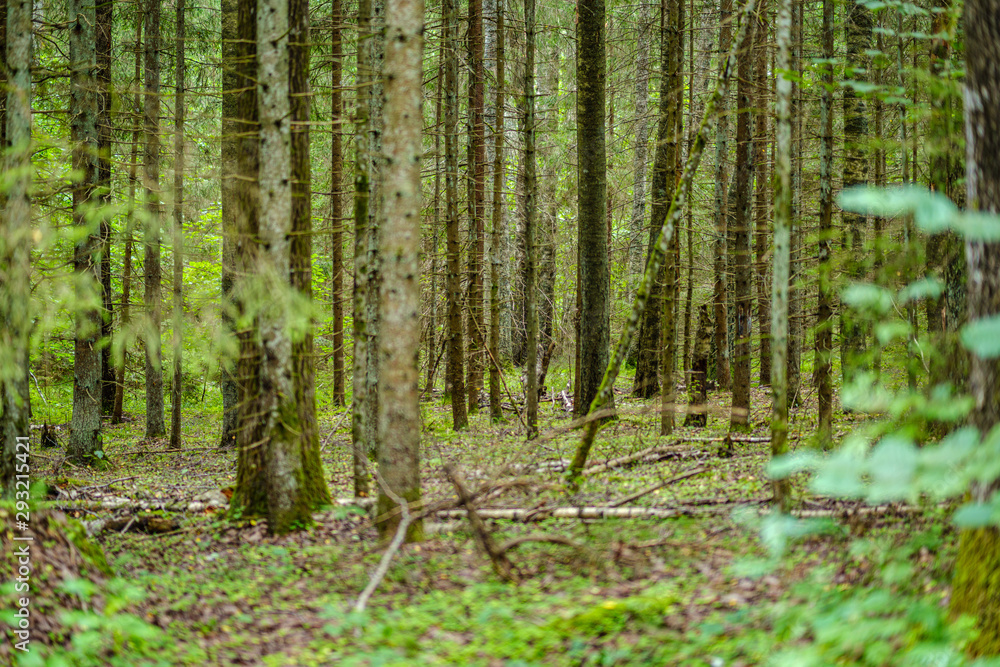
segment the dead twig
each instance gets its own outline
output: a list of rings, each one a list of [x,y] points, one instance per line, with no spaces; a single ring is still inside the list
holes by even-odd
[[[496,572],[502,579],[514,583],[518,581],[512,564],[505,554],[506,550],[497,547],[490,533],[474,507],[472,496],[465,486],[459,474],[451,464],[444,467],[444,472],[455,488],[459,499],[459,504],[464,507],[470,525],[480,545],[488,555]]]

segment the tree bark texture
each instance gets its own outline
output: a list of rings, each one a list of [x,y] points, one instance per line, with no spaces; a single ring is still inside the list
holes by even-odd
[[[578,0],[577,65],[578,87],[577,101],[578,199],[578,244],[580,279],[580,337],[577,342],[580,353],[580,399],[576,404],[577,414],[585,414],[596,396],[608,361],[610,341],[610,286],[607,232],[605,218],[606,195],[605,110],[606,67],[605,54],[605,0]]]
[[[222,210],[221,317],[224,333],[238,353],[234,284],[236,236],[239,232],[240,205],[239,154],[241,143],[240,133],[246,130],[239,116],[239,102],[243,89],[251,85],[240,76],[245,67],[241,61],[246,51],[239,42],[239,0],[222,0],[221,13],[223,67],[222,74],[221,204]],[[220,448],[236,447],[240,395],[237,371],[238,358],[224,350],[220,360],[221,390],[223,409]]]
[[[379,376],[384,382],[379,408],[379,490],[377,527],[384,541],[395,533],[401,518],[398,501],[409,503],[416,512],[420,507],[420,443],[421,419],[419,407],[418,362],[420,339],[420,306],[419,265],[421,204],[422,104],[423,0],[387,0],[387,26],[385,64],[385,133],[383,148],[386,157],[384,218],[381,224],[382,288],[380,307],[382,330],[379,347]],[[408,526],[408,540],[422,540],[422,523],[418,520]]]
[[[111,177],[113,130],[110,113],[112,104],[112,42],[113,2],[101,2],[96,5],[95,17],[96,59],[97,99],[98,149],[97,184],[101,204],[111,204]],[[101,396],[101,414],[107,416],[113,413],[115,393],[115,373],[111,358],[111,342],[113,330],[113,298],[111,268],[111,215],[103,215],[101,221],[100,233],[101,243],[101,291],[102,295],[101,346],[102,373]]]
[[[469,48],[469,131],[467,197],[469,208],[469,239],[467,296],[467,377],[468,411],[474,413],[478,411],[478,401],[483,385],[486,328],[483,315],[485,238],[485,183],[486,171],[485,148],[485,134],[484,45],[482,0],[469,0],[469,27],[467,36]]]
[[[525,175],[525,212],[524,233],[525,255],[524,291],[526,336],[525,341],[525,419],[527,426],[527,439],[532,439],[537,436],[538,377],[536,372],[538,329],[536,277],[536,256],[535,228],[538,216],[535,132],[535,49],[536,29],[535,0],[524,0],[526,48],[524,83],[525,115],[524,119]],[[602,220],[603,206],[594,214]]]
[[[760,350],[759,387],[769,386],[771,382],[770,292],[769,272],[771,251],[768,239],[768,229],[770,225],[769,206],[767,146],[770,139],[769,133],[771,113],[770,108],[770,80],[768,74],[768,66],[770,46],[767,36],[768,23],[764,20],[763,8],[757,15],[755,25],[756,31],[754,77],[756,90],[754,128],[755,198],[755,223],[754,242],[757,301],[757,320],[760,332]]]
[[[98,136],[97,127],[96,53],[95,32],[96,15],[94,5],[85,0],[69,4],[70,28],[71,97],[71,135],[73,143],[73,168],[81,175],[73,190],[73,223],[81,232],[74,249],[74,271],[77,275],[76,296],[73,400],[72,423],[67,455],[73,463],[98,463],[94,457],[101,448],[101,431],[102,359],[98,348],[101,326],[101,310],[85,304],[100,302],[99,295],[101,287],[100,222],[95,223],[95,210],[100,204],[97,189],[98,166],[97,161]]]
[[[726,162],[728,157],[728,85],[721,96],[716,128],[715,201],[715,239],[713,244],[715,353],[715,379],[717,388],[722,391],[728,391],[731,385],[728,332],[726,267],[727,263],[728,191],[729,176]],[[731,23],[732,0],[722,0],[720,14],[719,53],[729,52],[732,41]],[[726,66],[720,62],[720,67]]]
[[[834,76],[832,64],[828,64],[823,71],[822,80],[820,118],[820,188],[818,262],[818,303],[817,307],[815,379],[818,401],[818,420],[817,435],[821,444],[825,447],[829,445],[832,431],[833,396],[832,377],[832,336],[833,318],[832,311],[834,298],[830,244],[834,233],[832,221],[833,207],[833,88]],[[822,35],[823,58],[830,62],[834,56],[834,0],[823,0]]]
[[[501,269],[501,239],[503,231],[505,163],[503,149],[504,144],[505,110],[504,106],[505,92],[505,45],[504,0],[495,0],[496,68],[495,73],[494,146],[490,265],[490,284],[489,369],[489,383],[491,418],[494,422],[502,420],[500,369],[500,328],[501,296],[500,291]]]
[[[183,390],[183,340],[182,336],[184,320],[183,297],[183,257],[184,181],[185,157],[184,152],[185,130],[185,44],[185,0],[176,0],[176,19],[175,42],[176,53],[175,110],[174,189],[173,214],[173,320],[172,324],[173,370],[170,443],[171,448],[179,448],[181,444],[180,433]]]
[[[333,326],[333,401],[335,405],[344,406],[346,402],[345,380],[344,303],[344,272],[343,239],[344,219],[342,186],[344,161],[342,140],[344,121],[342,91],[343,52],[342,45],[342,36],[344,20],[342,0],[332,0],[330,12],[331,18],[331,115],[333,124],[331,130],[331,188],[330,197],[332,270],[331,275],[331,291]]]

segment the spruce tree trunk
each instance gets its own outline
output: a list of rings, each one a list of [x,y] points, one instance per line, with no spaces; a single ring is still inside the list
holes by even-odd
[[[525,341],[525,418],[527,426],[527,437],[530,441],[538,435],[537,416],[538,390],[536,366],[538,331],[536,278],[535,271],[537,253],[535,238],[538,205],[537,198],[538,189],[536,170],[535,137],[535,42],[536,19],[535,14],[535,0],[524,0],[526,47],[524,82],[525,115],[524,120],[525,172],[525,213],[524,232],[525,254],[524,291],[526,336]],[[601,207],[596,214],[600,220],[604,211]]]
[[[372,93],[373,65],[368,44],[372,38],[372,0],[360,0],[358,9],[357,74],[358,89],[355,116],[355,162],[353,211],[354,215],[354,245],[353,249],[354,267],[353,309],[352,426],[352,451],[354,492],[356,497],[367,497],[370,493],[369,474],[367,468],[367,458],[374,444],[370,439],[372,416],[369,412],[368,389],[368,366],[371,362],[368,355],[370,274],[369,264],[371,175],[369,153],[373,150],[368,126],[370,122],[370,106],[368,98]]]
[[[222,0],[222,76],[221,205],[222,209],[221,318],[225,335],[234,341],[237,337],[235,319],[236,303],[234,265],[237,240],[241,184],[238,179],[241,123],[239,116],[239,101],[242,88],[251,85],[240,76],[243,66],[240,60],[244,51],[239,42],[239,0]],[[236,372],[238,360],[230,355],[220,360],[221,391],[223,408],[220,448],[236,447],[239,404],[239,388]]]
[[[726,162],[728,158],[728,87],[723,91],[719,104],[719,114],[716,127],[715,198],[715,239],[713,244],[715,353],[715,380],[718,391],[729,391],[731,383],[727,323],[727,279],[726,275],[728,222],[727,217],[729,208],[727,186],[729,178]],[[729,52],[732,40],[731,28],[732,0],[722,0],[720,14],[719,53]],[[726,66],[720,62],[720,68]]]
[[[485,178],[486,174],[485,139],[484,44],[482,0],[469,0],[469,28],[467,37],[469,48],[469,142],[467,171],[468,175],[469,235],[470,239],[468,261],[467,373],[468,412],[478,413],[478,400],[483,387],[485,336],[486,331],[483,315],[483,299],[484,295],[483,270],[485,251]]]
[[[848,84],[843,89],[844,137],[844,160],[842,184],[844,189],[868,183],[868,168],[864,146],[868,133],[867,109],[864,99]],[[845,30],[847,45],[847,65],[851,73],[850,79],[862,84],[867,83],[866,68],[866,51],[871,48],[873,23],[871,11],[864,5],[851,3],[848,8],[848,14],[845,21]],[[852,379],[860,363],[860,357],[864,343],[864,331],[842,304],[840,317],[842,374],[845,382]],[[844,263],[848,279],[857,281],[863,279],[863,243],[865,215],[842,211],[842,222],[846,239],[844,251],[849,254]]]
[[[18,475],[25,472],[17,469],[18,439],[29,435],[29,395],[28,372],[31,325],[30,257],[31,203],[29,192],[32,179],[31,158],[31,125],[32,1],[28,0],[5,1],[0,4],[0,27],[6,52],[0,55],[3,72],[6,77],[0,126],[0,134],[9,148],[3,158],[4,172],[18,175],[11,179],[3,202],[3,214],[0,218],[0,233],[5,241],[0,252],[0,281],[4,286],[0,299],[0,321],[6,323],[0,329],[0,352],[3,356],[0,373],[0,497],[14,497]]]
[[[797,78],[793,83],[791,116],[792,120],[792,195],[790,253],[790,278],[788,308],[788,400],[791,407],[801,403],[800,380],[801,352],[803,335],[802,290],[798,285],[803,262],[802,251],[802,228],[801,221],[803,144],[802,120],[803,114],[802,87],[798,82],[802,73],[802,0],[793,0],[792,13],[793,18],[791,51],[791,66]]]
[[[503,232],[504,192],[503,187],[505,178],[503,146],[505,119],[504,97],[505,91],[505,47],[504,0],[495,0],[496,68],[495,101],[494,148],[490,267],[490,324],[489,349],[491,358],[489,362],[489,382],[491,418],[495,423],[502,420],[500,369],[500,321],[501,237]]]
[[[967,0],[965,7],[966,60],[965,98],[965,116],[967,144],[967,195],[969,208],[994,214],[1000,213],[1000,71],[996,68],[1000,59],[1000,3],[995,0]],[[979,634],[970,646],[973,655],[1000,655],[1000,577],[1000,531],[994,526],[962,530],[951,597],[951,609],[955,614],[966,613],[976,617]],[[968,316],[970,321],[997,317],[1000,313],[1000,243],[966,240],[965,250],[968,266]],[[985,436],[1000,420],[1000,358],[983,358],[973,353],[968,386],[975,402],[969,421]],[[998,487],[997,480],[987,484],[975,482],[971,490],[971,501],[986,504]]]
[[[420,442],[421,420],[418,399],[418,360],[420,340],[420,297],[419,264],[421,204],[422,102],[423,0],[388,0],[385,65],[386,87],[385,123],[386,131],[383,147],[386,156],[384,217],[381,225],[382,291],[380,302],[380,319],[382,326],[379,349],[379,377],[385,381],[379,406],[379,444],[378,453],[380,477],[377,526],[383,541],[393,535],[402,517],[396,510],[399,501],[410,503],[412,512],[420,510]],[[407,537],[411,541],[423,538],[422,522],[418,520],[408,526]]]
[[[231,509],[233,516],[264,516],[268,511],[268,495],[264,449],[261,445],[267,437],[267,420],[263,418],[262,375],[263,352],[259,334],[259,318],[255,315],[239,334],[240,351],[238,364],[239,394],[237,426],[237,477]],[[238,193],[235,239],[234,264],[236,305],[240,312],[257,311],[257,305],[249,300],[260,297],[254,290],[253,280],[258,272],[260,250],[258,246],[260,203],[258,176],[260,160],[260,133],[257,85],[248,85],[242,89],[238,99],[238,117],[241,129],[238,153]],[[258,77],[257,52],[257,2],[239,2],[238,9],[239,74],[243,82],[256,82]]]
[[[76,294],[73,401],[71,433],[67,453],[69,460],[77,464],[99,464],[95,456],[101,449],[101,415],[102,373],[101,354],[98,348],[101,326],[101,312],[99,308],[83,305],[98,301],[101,287],[101,250],[99,222],[95,227],[93,209],[101,204],[97,193],[97,151],[98,147],[96,79],[95,6],[85,0],[69,3],[70,29],[71,102],[71,136],[73,143],[73,168],[82,176],[73,189],[73,223],[80,231],[80,238],[75,245],[73,262],[76,275]]]
[[[292,198],[289,282],[300,298],[299,303],[311,304],[313,299],[312,286],[312,225],[310,135],[309,131],[311,98],[310,75],[310,23],[309,0],[290,0],[289,5],[289,47],[291,127],[291,154]],[[329,502],[329,493],[320,459],[319,430],[316,414],[315,384],[314,321],[309,316],[303,336],[292,340],[292,371],[299,426],[298,436],[304,479],[304,493],[314,506]]]
[[[128,177],[128,205],[124,235],[121,314],[119,328],[123,331],[131,320],[130,304],[132,279],[133,230],[136,220],[136,191],[138,179],[138,149],[143,127],[137,114],[133,120],[131,155]],[[137,17],[134,49],[134,68],[133,85],[135,90],[133,108],[138,109],[142,108],[140,77],[142,57],[142,34],[145,16],[141,15]],[[122,422],[125,387],[125,376],[128,358],[127,346],[122,348],[122,363],[117,370],[115,398],[111,422],[118,425]],[[223,306],[223,314],[228,309]]]
[[[770,263],[770,245],[768,241],[768,229],[770,225],[768,190],[769,179],[766,147],[770,139],[770,81],[768,75],[768,65],[769,41],[767,37],[767,24],[763,18],[763,13],[758,13],[755,25],[757,36],[755,54],[754,76],[756,92],[754,128],[755,196],[755,225],[754,242],[757,301],[757,320],[760,332],[760,352],[759,387],[770,386],[771,378],[770,293],[769,269]]]
[[[441,176],[443,159],[441,153],[442,101],[444,70],[444,48],[442,44],[438,49],[437,81],[435,99],[434,150],[434,190],[432,207],[431,232],[429,313],[427,344],[427,374],[425,391],[433,391],[439,358],[437,334],[438,328],[438,308],[439,236],[441,217]]]
[[[579,275],[580,279],[580,336],[577,342],[580,357],[579,400],[575,405],[578,414],[585,414],[596,396],[608,361],[610,342],[610,286],[607,232],[605,218],[607,180],[605,145],[605,98],[606,76],[605,45],[605,0],[580,0],[578,4],[577,45],[577,120],[578,179],[577,186]],[[614,407],[613,399],[603,407],[610,409]]]
[[[817,435],[820,443],[824,448],[831,444],[833,403],[832,370],[832,333],[833,321],[832,310],[834,297],[830,243],[834,234],[832,222],[833,206],[833,82],[834,76],[832,64],[827,64],[823,72],[823,87],[821,91],[820,130],[821,134],[820,155],[820,193],[818,259],[818,304],[817,309],[815,379],[818,401],[818,422]],[[831,63],[834,56],[834,0],[823,0],[822,34],[823,58]]]
[[[684,427],[707,427],[708,406],[707,391],[709,360],[712,342],[712,324],[707,303],[699,306],[699,313],[696,334],[694,343],[690,377],[688,388],[689,402],[687,414],[684,423]]]
[[[633,175],[631,216],[629,229],[628,264],[628,280],[626,297],[630,300],[634,298],[635,291],[642,275],[644,257],[642,240],[645,222],[646,200],[646,178],[649,126],[648,111],[649,89],[649,57],[651,22],[649,3],[644,1],[640,5],[640,10],[637,27],[636,50],[636,76],[634,92],[635,118],[635,146],[633,156]],[[638,348],[637,338],[630,351],[628,363],[637,364]]]
[[[113,95],[111,70],[112,44],[113,2],[103,2],[96,5],[96,78],[98,85],[97,115],[98,133],[98,165],[97,183],[101,205],[111,204],[111,161],[113,134],[110,113]],[[101,338],[105,341],[101,347],[102,380],[101,389],[101,414],[108,417],[113,413],[115,393],[115,373],[111,358],[111,341],[113,333],[113,298],[111,268],[111,215],[104,215],[101,221],[100,233],[101,243],[101,282],[102,304]]]
[[[161,292],[162,271],[160,254],[163,211],[160,186],[160,144],[159,131],[160,109],[160,61],[161,41],[160,30],[161,0],[147,0],[145,16],[146,25],[144,87],[144,185],[147,220],[145,227],[144,275],[145,289],[144,296],[148,325],[145,350],[146,417],[146,439],[161,438],[165,434],[161,342],[162,297]]]
[[[331,189],[330,196],[331,218],[331,253],[332,257],[331,288],[333,327],[333,403],[340,407],[346,405],[345,375],[344,320],[344,273],[343,240],[344,217],[342,192],[344,163],[342,141],[344,121],[342,90],[343,51],[342,46],[342,33],[344,21],[342,0],[331,0],[331,116],[333,121],[331,139]]]
[[[175,40],[176,56],[175,77],[175,144],[174,167],[173,236],[173,320],[172,324],[173,370],[170,446],[178,449],[181,445],[180,435],[183,374],[182,358],[183,304],[182,298],[183,272],[184,169],[185,111],[185,0],[176,0],[176,21]]]
[[[788,350],[788,310],[790,263],[791,209],[792,198],[791,185],[791,120],[790,109],[792,81],[778,73],[776,87],[777,122],[776,127],[775,168],[776,172],[775,186],[774,255],[771,304],[772,332],[772,383],[771,458],[787,454],[788,408],[787,354]],[[776,24],[778,53],[777,64],[778,72],[788,71],[790,67],[790,50],[793,0],[781,0]],[[790,491],[787,478],[772,481],[773,503],[777,509],[784,512],[789,509]]]
[[[678,165],[681,152],[683,105],[683,81],[681,73],[683,59],[682,18],[682,0],[667,0],[663,6],[661,46],[661,62],[663,87],[661,91],[660,124],[659,137],[665,136],[666,141],[658,141],[653,180],[653,212],[651,228],[658,229],[663,225],[679,175]],[[675,383],[674,379],[678,273],[679,235],[674,233],[664,261],[663,312],[660,367],[661,375],[661,414],[660,435],[669,435],[674,431]]]
[[[457,181],[459,172],[458,163],[457,127],[458,119],[458,25],[456,0],[443,0],[442,7],[446,55],[445,62],[445,121],[446,195],[447,276],[448,346],[447,382],[450,386],[453,426],[455,431],[465,429],[468,423],[466,396],[464,381],[464,344],[462,326],[461,297],[461,264],[459,230],[458,190]]]

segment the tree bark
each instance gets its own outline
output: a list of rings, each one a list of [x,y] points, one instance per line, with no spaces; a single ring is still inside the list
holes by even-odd
[[[113,133],[110,114],[113,93],[111,68],[112,48],[113,2],[102,2],[96,4],[96,79],[98,84],[97,115],[98,133],[97,184],[101,205],[111,204],[111,164]],[[115,373],[111,358],[111,343],[113,332],[113,300],[111,266],[111,217],[105,214],[101,221],[100,233],[101,243],[101,291],[102,295],[101,348],[102,377],[101,390],[101,414],[108,417],[113,413],[115,393]]]
[[[382,326],[379,348],[379,376],[385,384],[379,406],[379,472],[381,480],[376,524],[382,539],[387,541],[395,532],[402,517],[395,511],[399,501],[409,503],[414,511],[420,509],[420,442],[421,420],[418,399],[418,360],[420,340],[420,310],[419,265],[421,204],[422,102],[423,0],[387,0],[387,30],[385,64],[386,95],[384,152],[386,156],[384,217],[381,225],[382,291],[380,302],[380,319]],[[423,539],[422,523],[419,519],[408,525],[407,536],[410,541]]]
[[[820,124],[821,139],[820,150],[820,196],[818,254],[818,305],[817,309],[815,378],[818,400],[818,418],[817,437],[824,448],[831,444],[833,403],[832,370],[832,332],[833,322],[832,309],[834,297],[830,243],[833,236],[832,216],[833,212],[833,86],[834,80],[833,65],[827,64],[823,71],[821,95]],[[834,55],[834,0],[823,0],[822,35],[823,58],[830,64]]]
[[[342,140],[344,120],[342,93],[342,76],[343,64],[342,33],[344,20],[342,0],[331,0],[331,116],[333,122],[331,136],[331,191],[330,196],[331,218],[331,246],[332,252],[331,291],[333,326],[333,401],[335,405],[344,406],[346,402],[345,380],[344,317],[344,290],[343,229],[344,225],[342,188],[343,182],[343,153]]]
[[[605,216],[607,180],[605,145],[605,98],[606,76],[605,43],[605,0],[578,0],[577,69],[578,85],[577,106],[578,194],[578,244],[580,280],[580,337],[577,342],[580,356],[579,399],[575,406],[578,414],[586,414],[598,391],[608,360],[610,341],[610,284],[607,234]],[[604,407],[613,408],[613,397],[611,403]]]
[[[0,296],[0,318],[5,324],[0,330],[0,354],[3,358],[0,374],[0,497],[14,497],[19,474],[26,474],[25,468],[18,469],[18,442],[27,443],[30,410],[28,377],[31,325],[30,249],[31,215],[30,185],[32,180],[31,157],[31,122],[32,0],[3,0],[0,4],[0,29],[6,49],[0,49],[0,63],[5,77],[0,122],[0,135],[5,152],[3,161],[6,174],[14,174],[3,202],[3,215],[0,219],[0,234],[5,240],[0,255],[0,282],[5,288]]]
[[[244,66],[239,60],[245,56],[239,41],[239,0],[222,0],[222,111],[221,170],[222,244],[221,279],[222,323],[225,334],[230,341],[237,341],[235,289],[235,258],[240,212],[239,152],[241,144],[240,132],[244,130],[239,115],[239,102],[242,89],[251,85],[240,76]],[[231,448],[236,446],[240,395],[236,370],[238,359],[224,353],[220,360],[221,390],[223,409],[220,448]]]
[[[73,463],[100,464],[97,453],[101,450],[101,427],[102,363],[99,345],[101,322],[101,309],[84,304],[93,303],[101,290],[100,223],[94,225],[94,209],[99,206],[97,152],[98,147],[96,78],[95,5],[77,1],[69,4],[70,28],[71,97],[71,136],[73,143],[73,169],[82,176],[73,189],[73,223],[80,231],[80,238],[75,245],[73,262],[76,275],[76,296],[73,400],[72,423],[67,455]]]
[[[650,4],[644,0],[641,4],[637,27],[636,49],[637,51],[634,96],[636,126],[633,159],[632,209],[629,229],[627,298],[632,299],[642,275],[643,263],[643,245],[642,241],[645,224],[646,198],[646,179],[649,126],[648,111],[649,89],[649,54],[651,25]],[[638,355],[638,338],[629,353],[629,363],[637,363]]]
[[[727,282],[726,271],[727,259],[728,195],[727,186],[729,178],[726,162],[728,158],[728,87],[723,91],[719,104],[719,113],[716,128],[715,201],[715,239],[713,244],[715,353],[715,379],[718,391],[729,391],[731,384],[729,357],[727,302]],[[729,52],[732,40],[731,28],[732,0],[722,0],[720,14],[719,53]],[[720,67],[726,66],[720,62]]]
[[[468,28],[469,62],[469,142],[467,171],[468,175],[469,233],[470,240],[468,257],[467,310],[467,374],[466,389],[468,396],[468,412],[478,413],[478,400],[483,387],[485,325],[483,315],[484,292],[483,269],[485,250],[485,178],[486,174],[485,139],[484,44],[482,0],[469,0]]]
[[[500,320],[501,238],[503,231],[504,194],[503,187],[505,176],[503,147],[504,143],[505,111],[504,105],[505,87],[505,49],[504,0],[495,0],[496,61],[494,146],[491,247],[490,258],[491,275],[490,288],[490,325],[489,348],[491,359],[489,363],[489,382],[491,418],[495,423],[502,420],[500,369]]]
[[[173,236],[173,371],[170,444],[171,448],[181,447],[180,432],[183,393],[182,388],[183,371],[182,360],[183,302],[182,298],[183,270],[184,171],[185,167],[184,143],[185,139],[185,0],[176,0],[176,19],[175,42],[176,51],[175,84],[175,146],[174,169]]]
[[[768,242],[768,229],[770,224],[768,190],[768,162],[766,158],[766,149],[769,142],[770,116],[770,83],[768,73],[768,55],[770,47],[767,37],[767,25],[761,12],[757,14],[756,25],[757,34],[754,73],[756,92],[754,128],[755,196],[755,228],[754,243],[757,298],[757,320],[760,332],[760,352],[759,387],[770,386],[771,380],[770,292],[769,272],[770,258],[770,246]]]
[[[447,373],[451,396],[453,427],[455,431],[464,429],[468,425],[466,394],[464,382],[464,344],[462,328],[459,223],[458,198],[458,139],[457,134],[458,112],[458,26],[456,0],[443,0],[442,7],[446,55],[445,62],[445,120],[446,194],[447,278],[447,303],[449,336]]]
[[[970,209],[996,214],[1000,212],[1000,71],[996,68],[1000,59],[1000,3],[995,0],[969,0],[965,5],[966,61],[965,96],[965,122],[967,142],[967,198]],[[966,613],[976,617],[979,634],[970,646],[971,653],[978,655],[997,655],[1000,649],[1000,553],[1000,531],[994,526],[962,530],[950,608],[955,614]],[[965,251],[968,267],[968,316],[970,321],[996,317],[1000,312],[1000,243],[966,240]],[[969,381],[970,391],[975,401],[969,422],[985,437],[1000,420],[1000,358],[983,358],[973,353]],[[997,480],[990,483],[974,483],[970,491],[972,502],[987,503],[998,488]]]
[[[790,263],[791,209],[792,198],[791,185],[791,124],[790,105],[793,81],[778,73],[776,87],[776,101],[777,113],[776,134],[774,252],[771,307],[772,355],[772,385],[771,452],[772,459],[787,454],[788,408],[787,356],[788,346],[788,310]],[[784,72],[790,69],[790,50],[793,0],[781,0],[776,24],[778,53],[777,72]],[[788,512],[790,500],[788,479],[780,479],[772,481],[773,505],[782,512]]]
[[[160,144],[159,131],[160,109],[160,28],[161,0],[147,0],[145,16],[146,38],[145,42],[144,125],[145,136],[143,181],[147,214],[144,261],[145,287],[144,299],[147,312],[145,375],[146,391],[145,437],[149,440],[165,436],[161,342],[162,297],[161,292],[162,271],[160,253],[162,219],[163,215],[160,186]]]
[[[535,137],[535,49],[536,29],[535,0],[524,0],[526,46],[524,85],[525,113],[524,124],[525,166],[525,214],[524,233],[525,253],[524,292],[526,333],[525,352],[525,415],[527,427],[527,439],[533,439],[538,435],[537,416],[538,390],[536,366],[538,331],[536,278],[535,272],[536,256],[535,229],[538,209],[537,196],[538,190],[536,170]],[[602,221],[603,207],[597,210],[596,217]]]

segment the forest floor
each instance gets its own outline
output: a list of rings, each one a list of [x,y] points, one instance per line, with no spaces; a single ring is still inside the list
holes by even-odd
[[[830,518],[824,531],[794,540],[780,559],[768,551],[769,532],[759,529],[771,495],[767,476],[769,392],[753,389],[753,428],[746,441],[723,447],[728,421],[727,396],[715,395],[708,428],[679,428],[669,439],[657,436],[659,416],[649,404],[617,394],[619,417],[601,430],[589,465],[607,463],[652,447],[666,448],[631,463],[592,469],[575,495],[565,489],[561,472],[580,436],[558,403],[541,404],[542,438],[526,443],[515,415],[505,424],[491,425],[487,409],[473,416],[470,430],[456,434],[450,430],[450,407],[437,396],[425,400],[422,473],[425,500],[453,507],[454,489],[443,471],[451,463],[478,496],[476,509],[528,510],[516,520],[486,518],[486,526],[512,561],[514,582],[501,579],[461,511],[427,516],[427,541],[403,546],[362,614],[350,611],[382,555],[369,513],[348,503],[317,513],[313,526],[286,536],[269,537],[264,520],[227,518],[225,501],[235,480],[235,453],[216,449],[220,415],[192,410],[184,416],[184,451],[168,451],[166,442],[143,442],[141,416],[105,431],[106,470],[71,468],[54,447],[33,460],[33,475],[54,485],[52,502],[93,529],[114,573],[143,594],[106,594],[102,618],[87,627],[109,630],[69,664],[312,665],[615,665],[896,664],[901,653],[916,645],[956,645],[953,632],[941,624],[957,540],[940,507],[914,513],[889,507],[870,514],[852,513],[853,506],[809,495],[802,479],[795,480],[795,506]],[[321,415],[322,452],[333,497],[351,496],[349,420],[342,412]],[[555,508],[639,508],[633,518],[553,518]],[[792,422],[792,447],[806,446],[815,410],[806,400]],[[106,622],[120,608],[148,622],[137,629]],[[167,521],[165,534],[136,532],[151,515]],[[852,424],[839,413],[838,430],[849,430]]]

